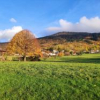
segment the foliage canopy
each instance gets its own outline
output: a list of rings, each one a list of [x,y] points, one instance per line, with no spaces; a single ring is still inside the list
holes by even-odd
[[[24,57],[24,62],[26,60],[26,56],[35,56],[39,55],[37,56],[41,55],[41,51],[38,41],[35,37],[31,32],[27,30],[22,30],[24,31],[21,31],[15,35],[8,45],[7,50],[8,54],[13,55],[11,54],[15,55],[13,54],[18,54]]]

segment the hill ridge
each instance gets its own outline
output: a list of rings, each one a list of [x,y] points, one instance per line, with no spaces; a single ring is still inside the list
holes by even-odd
[[[46,47],[51,46],[55,44],[61,44],[69,42],[75,42],[73,41],[82,42],[80,41],[85,42],[96,41],[100,41],[100,33],[99,32],[97,33],[81,32],[68,32],[62,31],[64,32],[58,32],[54,34],[47,36],[39,38],[38,39],[40,43],[41,47]],[[5,43],[0,43],[0,48],[5,48],[8,43],[9,42],[3,42]],[[48,45],[49,44],[51,45]]]

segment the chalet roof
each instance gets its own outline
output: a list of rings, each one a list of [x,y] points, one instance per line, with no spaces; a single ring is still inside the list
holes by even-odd
[[[6,52],[6,49],[8,42],[4,42],[6,43],[0,43],[0,52]]]
[[[0,52],[7,52],[4,50],[1,49],[3,48],[0,48]]]
[[[0,50],[0,52],[7,52],[4,50]]]

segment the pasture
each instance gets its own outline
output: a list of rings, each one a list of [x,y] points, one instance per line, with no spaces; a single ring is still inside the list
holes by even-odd
[[[100,100],[100,54],[87,54],[80,56],[59,57],[53,58],[53,57],[43,60],[39,62],[17,62],[19,61],[11,62],[0,62],[0,100]]]

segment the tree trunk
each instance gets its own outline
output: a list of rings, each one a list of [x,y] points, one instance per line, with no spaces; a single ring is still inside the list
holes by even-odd
[[[20,55],[18,58],[20,62]]]
[[[26,61],[26,56],[24,56],[24,61]]]

